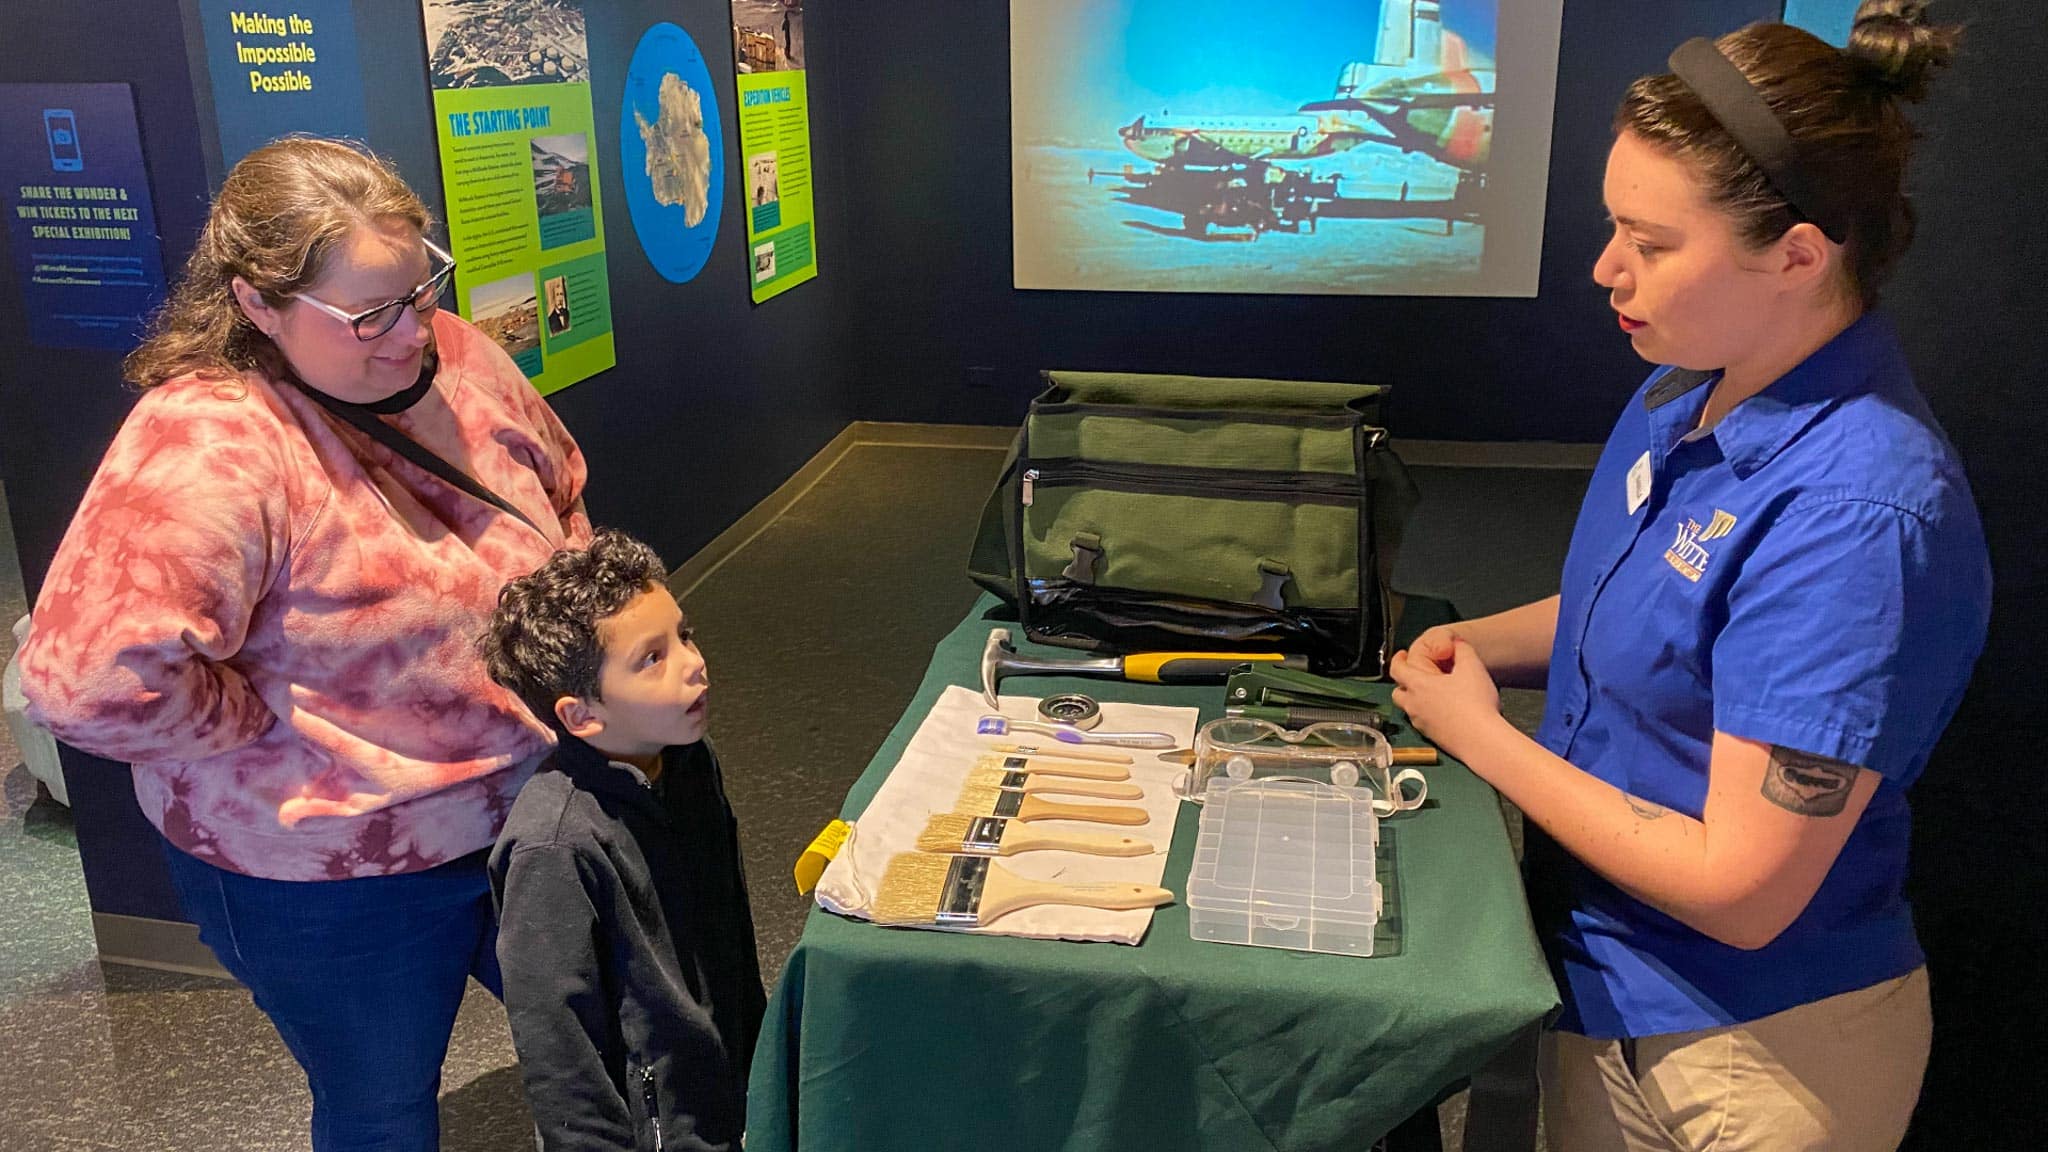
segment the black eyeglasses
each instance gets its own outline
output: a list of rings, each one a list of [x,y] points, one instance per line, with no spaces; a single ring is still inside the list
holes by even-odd
[[[436,310],[455,271],[456,263],[451,255],[423,237],[422,242],[427,250],[444,262],[442,267],[409,294],[377,305],[357,313],[350,313],[304,292],[295,294],[295,298],[302,300],[331,316],[348,323],[358,340],[365,342],[377,339],[392,329],[408,306],[424,315]]]

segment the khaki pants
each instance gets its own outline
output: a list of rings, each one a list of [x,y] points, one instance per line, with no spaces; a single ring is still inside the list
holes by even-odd
[[[1546,1031],[1540,1050],[1546,1145],[1554,1152],[1888,1152],[1900,1144],[1918,1097],[1931,1040],[1928,973],[1924,967],[1899,978],[1734,1026],[1637,1039],[1631,1063],[1624,1042]]]

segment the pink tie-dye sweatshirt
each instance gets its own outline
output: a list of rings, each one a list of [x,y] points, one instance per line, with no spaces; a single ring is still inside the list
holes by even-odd
[[[249,372],[237,380],[179,378],[145,392],[119,431],[66,534],[39,596],[21,666],[32,715],[68,743],[132,765],[141,810],[179,848],[229,871],[299,881],[402,873],[427,868],[491,845],[518,788],[550,746],[546,730],[486,675],[474,646],[505,581],[535,569],[556,548],[586,544],[591,532],[580,501],[587,469],[574,441],[504,352],[473,326],[443,310],[432,321],[440,364],[431,391],[409,410],[384,418],[522,510],[544,533],[463,493],[328,415],[297,388]]]

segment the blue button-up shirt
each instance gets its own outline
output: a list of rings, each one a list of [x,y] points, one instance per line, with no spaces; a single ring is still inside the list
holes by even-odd
[[[1810,905],[1776,941],[1753,952],[1722,945],[1624,893],[1549,844],[1531,847],[1531,894],[1566,1006],[1558,1027],[1596,1037],[1657,1035],[1741,1022],[1898,976],[1923,963],[1902,889],[1910,834],[1907,793],[1957,706],[1984,638],[1990,601],[1989,561],[1972,496],[1955,454],[1917,391],[1889,324],[1866,315],[1790,373],[1735,408],[1708,433],[1696,430],[1714,375],[1668,368],[1653,373],[1614,429],[1589,487],[1565,565],[1541,743],[1569,762],[1628,793],[1698,819],[1703,814],[1714,731],[1855,764],[1883,776],[1877,792]]]

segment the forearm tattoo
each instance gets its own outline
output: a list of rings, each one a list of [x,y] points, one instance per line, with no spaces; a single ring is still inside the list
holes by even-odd
[[[1815,818],[1833,816],[1842,813],[1861,768],[1774,744],[1761,789],[1763,797],[1788,811]]]
[[[1632,811],[1640,818],[1647,821],[1657,819],[1668,814],[1670,810],[1665,807],[1629,794],[1624,794],[1627,802]]]

